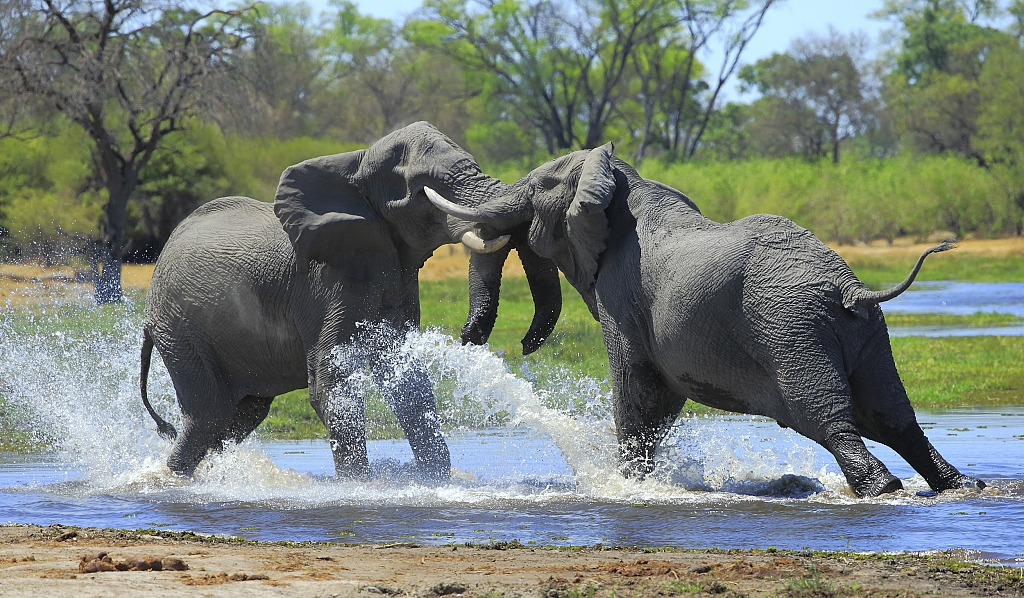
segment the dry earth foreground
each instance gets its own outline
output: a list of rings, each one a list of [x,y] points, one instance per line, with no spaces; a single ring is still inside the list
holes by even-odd
[[[834,596],[1017,596],[1024,595],[1024,569],[991,567],[954,560],[951,555],[872,555],[816,552],[663,550],[601,547],[562,549],[530,548],[514,542],[482,546],[391,544],[351,546],[321,543],[255,543],[203,537],[189,533],[14,525],[0,527],[0,596],[123,596],[140,595],[179,596],[319,596],[453,598],[641,598],[716,594],[725,598],[739,596],[781,596],[827,598]]]

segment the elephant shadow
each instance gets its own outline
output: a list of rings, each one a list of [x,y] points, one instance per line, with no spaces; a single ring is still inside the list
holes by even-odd
[[[679,445],[672,447],[657,462],[651,477],[671,486],[679,487],[691,492],[721,492],[739,495],[773,498],[804,498],[826,491],[825,484],[813,477],[792,473],[776,473],[771,466],[768,471],[755,471],[758,467],[749,468],[745,465],[738,468],[733,464],[725,463],[710,456],[707,451],[682,441]],[[737,455],[726,460],[738,459],[745,463],[749,455]]]

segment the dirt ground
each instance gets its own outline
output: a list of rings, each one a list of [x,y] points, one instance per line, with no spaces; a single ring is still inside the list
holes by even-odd
[[[485,546],[419,546],[411,544],[347,546],[330,544],[260,544],[199,537],[188,533],[130,531],[13,525],[0,527],[0,596],[251,596],[379,596],[503,598],[642,598],[716,594],[726,597],[764,595],[827,598],[834,596],[908,596],[930,594],[950,596],[1024,596],[1024,571],[953,561],[949,555],[858,555],[850,553],[805,553],[777,551],[661,551],[620,548],[547,549],[502,543]],[[115,570],[133,568],[150,569],[159,561],[158,570]]]

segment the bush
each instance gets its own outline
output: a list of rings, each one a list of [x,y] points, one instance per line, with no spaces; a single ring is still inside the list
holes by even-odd
[[[1021,207],[1006,193],[1006,185],[992,172],[978,167],[971,161],[954,157],[899,158],[847,162],[839,165],[793,159],[674,164],[647,161],[640,170],[642,175],[679,189],[693,199],[707,217],[720,222],[732,221],[754,213],[770,213],[786,216],[826,240],[841,242],[887,240],[906,235],[922,238],[939,231],[950,231],[959,237],[972,233],[982,236],[1016,235],[1021,218]]]

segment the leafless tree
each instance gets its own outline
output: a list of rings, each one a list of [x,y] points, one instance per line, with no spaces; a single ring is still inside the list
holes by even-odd
[[[697,150],[701,139],[716,108],[719,95],[726,82],[735,74],[744,50],[760,28],[768,11],[778,0],[757,0],[753,5],[743,0],[682,0],[682,19],[690,33],[689,64],[685,65],[684,75],[681,79],[681,88],[676,96],[678,103],[669,109],[670,131],[670,149],[685,160],[691,158]],[[707,51],[708,44],[717,38],[722,40],[721,61],[716,74],[708,83],[708,89],[701,105],[694,112],[695,118],[687,119],[687,103],[694,101],[694,96],[688,88],[698,82],[693,76],[694,60]]]
[[[22,115],[34,105],[61,113],[84,129],[94,143],[93,152],[97,173],[107,192],[95,258],[95,300],[100,303],[119,301],[122,296],[120,275],[127,204],[138,183],[139,175],[165,137],[185,128],[202,110],[204,85],[229,68],[228,59],[245,39],[243,10],[202,12],[169,5],[158,5],[147,0],[0,0],[0,98],[5,99],[5,115]]]

